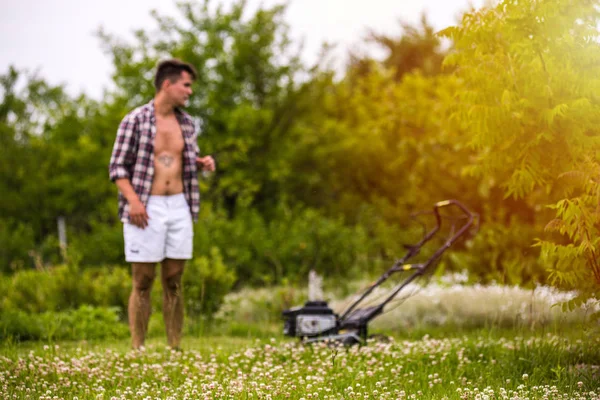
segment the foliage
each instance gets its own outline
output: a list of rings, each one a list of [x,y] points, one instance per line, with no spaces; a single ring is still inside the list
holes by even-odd
[[[235,272],[227,267],[223,262],[221,254],[218,248],[213,247],[210,252],[209,257],[204,256],[198,257],[193,260],[186,266],[183,283],[183,291],[186,302],[186,314],[195,317],[202,315],[211,317],[213,313],[217,311],[220,306],[224,296],[230,291],[235,281]]]
[[[4,219],[0,218],[0,242],[2,245],[0,248],[0,265],[4,266],[0,271],[5,272],[9,272],[21,269],[26,266],[33,267],[29,254],[29,249],[35,248],[35,242],[33,230],[28,224],[10,219]]]
[[[280,325],[282,322],[281,316],[283,311],[295,307],[300,306],[306,302],[307,298],[306,290],[303,290],[295,286],[287,285],[279,285],[256,289],[252,289],[246,288],[229,293],[224,297],[222,306],[215,315],[215,320],[220,322],[226,326],[237,326],[241,324],[246,327],[251,327],[264,328],[274,323]]]
[[[386,56],[381,62],[377,63],[370,57],[361,57],[351,53],[350,58],[349,69],[352,74],[366,75],[374,69],[379,63],[387,69],[391,69],[395,80],[400,81],[406,74],[418,72],[426,76],[432,76],[442,73],[442,62],[448,50],[442,48],[441,40],[427,20],[426,14],[422,14],[420,26],[416,27],[406,22],[399,21],[402,31],[401,37],[394,38],[371,29],[367,38],[367,43],[376,44],[386,52]]]
[[[126,42],[101,30],[98,35],[114,67],[113,86],[100,101],[69,97],[61,86],[51,86],[39,77],[11,67],[0,80],[0,272],[12,276],[0,279],[0,285],[13,291],[0,306],[31,311],[64,310],[84,304],[125,307],[129,282],[124,269],[115,269],[115,279],[92,275],[95,267],[123,263],[121,223],[116,218],[116,188],[109,182],[106,171],[117,124],[127,112],[153,98],[152,71],[159,59],[176,56],[197,66],[198,79],[187,111],[197,119],[201,152],[217,156],[217,173],[201,181],[203,201],[201,219],[195,228],[195,261],[189,265],[208,282],[215,278],[215,297],[206,292],[207,303],[190,305],[192,312],[213,312],[226,287],[302,282],[311,268],[333,279],[377,275],[388,262],[399,256],[421,231],[411,223],[411,216],[446,198],[457,198],[479,214],[482,228],[474,239],[457,244],[441,265],[451,271],[467,268],[481,280],[532,286],[539,282],[582,291],[588,297],[598,288],[598,134],[598,93],[597,2],[584,0],[544,2],[510,0],[466,14],[458,26],[443,30],[453,43],[442,70],[439,61],[446,54],[424,16],[419,27],[404,24],[401,38],[373,32],[368,45],[383,45],[387,52],[383,59],[356,59],[340,77],[327,67],[325,55],[310,69],[299,60],[299,47],[291,42],[284,18],[285,6],[261,7],[250,13],[244,0],[227,7],[207,1],[179,4],[179,18],[166,18],[155,13],[156,31],[137,31],[134,42]],[[68,251],[59,251],[55,220],[62,215],[68,223]],[[201,281],[188,289],[201,299]],[[104,287],[118,294],[108,302]],[[63,262],[79,266],[66,267],[50,268]]]
[[[19,341],[30,340],[41,340],[45,341],[60,340],[81,340],[126,338],[129,334],[127,326],[120,322],[121,312],[115,307],[110,308],[102,307],[81,306],[77,308],[65,311],[50,311],[33,314],[14,309],[4,310],[0,316],[0,340],[4,341],[15,340]]]
[[[125,310],[131,287],[131,280],[127,269],[118,267],[87,268],[82,270],[75,265],[70,264],[41,270],[21,270],[10,276],[4,276],[0,278],[0,286],[4,291],[5,295],[0,302],[0,311],[19,310],[30,313],[39,313],[49,311],[61,311],[78,308],[85,305],[91,305],[101,307],[116,307],[121,310]]]
[[[44,263],[62,261],[57,245],[50,250],[44,243],[51,243],[56,231],[57,217],[66,216],[70,237],[88,233],[93,220],[106,222],[117,219],[110,215],[112,190],[110,182],[105,178],[106,160],[110,154],[110,147],[104,124],[110,124],[111,118],[102,115],[102,110],[93,102],[84,97],[69,99],[61,87],[51,87],[37,77],[12,69],[0,79],[3,85],[2,102],[0,109],[0,136],[3,144],[0,148],[0,188],[5,195],[0,200],[0,219],[4,228],[13,231],[12,237],[3,240],[3,248],[15,248],[12,252],[3,256],[0,270],[6,272],[19,267],[38,265],[38,258]],[[17,91],[18,83],[25,80],[25,88]]]
[[[452,118],[456,125],[470,134],[469,143],[478,151],[470,172],[474,175],[492,177],[502,187],[506,196],[526,199],[530,204],[540,206],[550,205],[556,212],[556,217],[545,229],[564,236],[555,240],[539,232],[542,259],[549,266],[553,282],[592,292],[600,282],[600,269],[596,252],[599,244],[598,217],[598,139],[597,128],[600,117],[597,95],[600,83],[598,65],[600,54],[597,44],[599,11],[597,1],[560,1],[546,2],[505,0],[495,7],[464,15],[460,25],[443,31],[455,42],[455,52],[444,61],[454,67],[463,84],[456,95],[456,106]]]
[[[128,329],[125,324],[128,298],[131,292],[131,280],[129,268],[117,267],[88,268],[82,269],[73,264],[69,264],[41,270],[20,270],[9,276],[0,276],[0,290],[5,294],[0,302],[0,327],[3,331],[1,338],[15,338],[20,340],[37,339],[53,339],[104,338],[118,333]],[[204,256],[196,258],[185,267],[183,282],[183,294],[185,302],[185,312],[191,322],[203,319],[210,319],[221,303],[223,298],[231,289],[235,280],[235,272],[226,267],[217,248],[213,248],[208,257]],[[162,300],[160,278],[154,285],[152,300],[154,313],[160,315],[162,311]],[[106,327],[98,328],[105,323]],[[115,324],[121,327],[110,327]]]
[[[234,219],[227,219],[223,211],[215,210],[205,207],[195,232],[195,250],[200,254],[208,254],[213,246],[218,247],[222,253],[224,263],[236,273],[238,284],[245,285],[252,284],[256,285],[278,283],[284,281],[298,282],[306,279],[309,270],[314,269],[329,276],[349,276],[355,274],[372,272],[364,260],[369,252],[369,241],[360,227],[347,226],[338,218],[327,217],[316,210],[297,207],[293,208],[282,205],[271,212],[273,219],[268,220],[252,209],[239,210]]]
[[[462,268],[466,270],[481,283],[496,282],[507,285],[518,285],[522,287],[531,287],[545,281],[547,276],[546,265],[540,260],[538,250],[532,246],[538,233],[533,227],[519,223],[515,217],[509,223],[488,223],[481,227],[475,236],[466,243],[466,251],[452,252],[447,255],[446,262],[448,269],[452,271],[458,271]]]

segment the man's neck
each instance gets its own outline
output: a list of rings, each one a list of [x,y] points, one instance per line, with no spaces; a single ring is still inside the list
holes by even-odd
[[[173,115],[175,112],[175,107],[162,96],[161,97],[160,93],[155,96],[154,101],[155,114],[162,117],[167,117]]]

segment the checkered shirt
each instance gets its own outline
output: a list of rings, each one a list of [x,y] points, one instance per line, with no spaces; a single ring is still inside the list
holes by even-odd
[[[122,178],[130,179],[133,188],[142,202],[146,206],[150,195],[154,174],[154,141],[156,134],[156,124],[154,104],[153,100],[147,104],[137,108],[124,117],[118,129],[109,165],[109,174],[111,181]],[[177,119],[181,128],[185,144],[182,156],[183,166],[183,172],[182,177],[185,197],[189,205],[193,220],[197,222],[200,205],[200,198],[197,174],[196,157],[199,153],[194,123],[191,117],[180,110],[176,110]],[[118,210],[119,218],[124,222],[129,222],[129,205],[123,195],[119,191],[118,200],[119,205]]]

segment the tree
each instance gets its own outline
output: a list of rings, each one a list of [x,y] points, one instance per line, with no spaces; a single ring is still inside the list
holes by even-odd
[[[380,66],[393,71],[394,80],[399,81],[407,74],[419,71],[423,76],[432,76],[442,73],[442,62],[448,50],[443,49],[440,38],[435,32],[434,28],[428,23],[426,15],[422,14],[420,26],[414,26],[409,23],[401,21],[399,22],[403,33],[398,37],[392,37],[382,33],[378,33],[374,30],[370,30],[366,40],[366,44],[374,44],[383,49],[386,54],[383,60],[376,61],[370,57],[361,56],[351,53],[348,71],[351,74],[365,75]]]
[[[451,120],[472,134],[470,144],[477,150],[478,158],[469,171],[476,176],[493,176],[508,197],[521,198],[537,208],[549,205],[557,214],[546,226],[547,234],[538,241],[543,260],[548,263],[553,281],[557,284],[580,289],[588,294],[597,289],[600,283],[599,250],[599,168],[598,161],[600,110],[598,91],[600,83],[600,49],[597,43],[599,15],[597,1],[579,0],[560,0],[549,2],[505,0],[495,7],[466,14],[460,26],[446,29],[443,33],[455,42],[455,50],[444,62],[456,68],[456,75],[464,83],[457,96]]]

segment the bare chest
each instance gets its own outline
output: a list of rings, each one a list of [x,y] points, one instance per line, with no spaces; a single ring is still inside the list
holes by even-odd
[[[157,118],[156,125],[156,134],[154,142],[154,150],[155,154],[160,154],[164,152],[179,154],[183,152],[184,146],[184,140],[180,125],[175,118],[171,119],[165,119]]]

